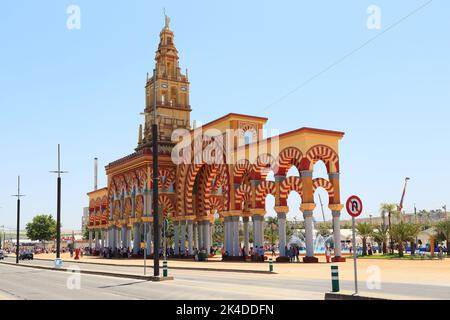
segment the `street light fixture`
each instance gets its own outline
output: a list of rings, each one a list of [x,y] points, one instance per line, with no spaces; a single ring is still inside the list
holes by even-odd
[[[50,173],[56,173],[57,175],[57,228],[56,255],[56,259],[60,259],[60,253],[61,231],[61,174],[65,173],[69,173],[66,171],[61,171],[60,160],[60,144],[58,144],[58,169],[55,171],[50,171]]]
[[[20,176],[18,176],[18,191],[16,195],[12,195],[13,197],[17,197],[17,222],[16,247],[16,264],[20,263],[19,262],[20,246],[20,198],[25,196],[20,193]]]

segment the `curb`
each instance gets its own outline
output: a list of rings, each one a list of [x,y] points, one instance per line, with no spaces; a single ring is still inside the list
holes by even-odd
[[[134,279],[141,280],[157,282],[165,281],[170,280],[174,280],[174,277],[159,277],[139,275],[132,274],[116,273],[106,272],[102,271],[88,270],[79,270],[79,272],[83,274],[87,274],[105,276]],[[58,269],[53,267],[34,265],[29,265],[12,263],[8,262],[2,262],[2,264],[21,267],[31,268],[52,271],[57,271],[66,272],[71,271],[71,269],[63,268]]]
[[[209,268],[204,268],[182,267],[170,266],[169,269],[187,270],[198,271],[202,271],[225,272],[230,272],[245,273],[268,274],[278,274],[275,272],[260,270],[253,270],[231,269]],[[74,263],[87,264],[101,265],[121,267],[144,267],[141,265],[125,265],[109,263],[90,262],[65,260],[66,261],[70,261]],[[39,258],[34,258],[34,260],[45,261],[52,261],[54,260]],[[149,265],[148,268],[152,268],[154,267]],[[159,267],[162,268],[162,266]]]
[[[325,293],[325,300],[363,300],[382,301],[387,301],[392,299],[374,297],[364,296],[355,295],[348,293],[336,293],[328,292],[330,293]]]

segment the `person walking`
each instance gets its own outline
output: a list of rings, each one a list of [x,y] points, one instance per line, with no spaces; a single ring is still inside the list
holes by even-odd
[[[331,261],[330,262],[331,258],[331,250],[329,246],[327,244],[326,250],[325,248],[326,263],[330,263]]]

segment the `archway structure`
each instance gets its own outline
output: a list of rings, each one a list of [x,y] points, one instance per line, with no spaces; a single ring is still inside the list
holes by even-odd
[[[155,58],[155,74],[147,79],[145,89],[146,103],[144,124],[139,126],[138,144],[134,153],[106,165],[108,184],[106,188],[88,193],[90,218],[88,227],[90,231],[105,230],[108,238],[106,245],[112,248],[131,247],[137,253],[138,240],[144,238],[139,233],[143,224],[152,225],[154,213],[151,209],[152,167],[152,138],[150,129],[153,124],[153,109],[157,111],[159,161],[158,180],[160,212],[171,217],[175,227],[175,253],[184,256],[192,255],[195,247],[209,249],[212,244],[211,226],[216,212],[224,223],[224,247],[229,259],[242,259],[242,252],[249,253],[249,224],[251,219],[254,232],[253,247],[265,245],[264,234],[265,200],[267,195],[274,195],[279,224],[279,247],[281,258],[285,257],[287,199],[290,191],[297,191],[302,199],[301,210],[304,214],[306,234],[306,251],[305,262],[317,262],[313,246],[313,229],[314,191],[318,188],[324,188],[329,193],[329,206],[332,211],[335,242],[335,261],[343,261],[340,249],[340,212],[343,207],[340,202],[339,163],[339,142],[344,136],[343,132],[310,128],[302,128],[264,139],[264,126],[268,119],[264,117],[231,113],[198,127],[191,127],[190,116],[188,73],[182,74],[178,62],[178,52],[174,43],[174,35],[167,24],[160,33],[160,41]],[[329,179],[313,179],[313,168],[317,161],[324,161]],[[288,170],[293,166],[300,172],[299,177],[287,177]],[[275,181],[266,181],[266,175],[274,171]],[[244,232],[244,242],[239,241],[239,231],[242,225]],[[136,240],[131,244],[131,229]]]

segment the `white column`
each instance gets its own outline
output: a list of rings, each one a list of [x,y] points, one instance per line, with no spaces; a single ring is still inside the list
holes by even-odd
[[[109,247],[110,239],[110,235],[109,228],[105,229],[105,247],[107,248]]]
[[[314,257],[314,252],[313,231],[313,212],[311,211],[303,211],[305,230],[306,250],[306,257]]]
[[[193,229],[194,235],[194,245],[197,250],[199,249],[199,245],[198,232],[198,224],[195,220],[194,222],[194,226],[193,224],[194,230]]]
[[[125,249],[127,248],[127,226],[125,225],[123,225],[121,231],[122,229],[121,233],[122,243],[122,248]]]
[[[140,224],[138,223],[134,223],[133,226],[133,254],[135,255],[139,254],[140,246],[140,241],[141,237],[140,232]]]
[[[131,249],[132,245],[132,232],[131,227],[129,228],[127,228],[127,237],[128,235],[127,242],[127,247]]]
[[[244,242],[245,252],[244,252],[246,256],[249,254],[249,217],[243,217],[243,224],[244,238]]]
[[[100,246],[104,249],[106,246],[107,230],[108,229],[103,229],[101,230],[102,238],[102,246]]]
[[[186,222],[187,221],[184,220],[180,221],[181,231],[181,255],[184,256],[186,251]]]
[[[147,243],[146,246],[146,254],[148,255],[152,254],[153,250],[152,249],[152,223],[146,223],[146,230],[147,234],[146,235],[145,234]]]
[[[204,246],[206,250],[208,255],[209,255],[210,243],[210,239],[211,223],[208,221],[203,221],[203,227],[204,235],[203,233],[204,241]]]
[[[260,233],[261,231],[261,223],[262,217],[259,215],[253,215],[252,218],[253,223],[254,241],[254,249],[256,249],[256,247],[260,247],[262,245]]]
[[[230,250],[230,246],[229,244],[230,240],[229,233],[229,218],[231,218],[227,216],[225,217],[224,218],[224,250],[230,254],[231,254]]]
[[[286,213],[279,212],[281,213],[277,213],[278,217],[279,237],[279,248],[280,256],[284,257],[285,256],[286,256],[285,248],[286,244]]]
[[[193,255],[193,222],[192,220],[188,220],[187,222],[188,232],[188,251],[189,255]]]
[[[203,230],[204,224],[203,226],[203,221],[200,221],[197,223],[198,227],[198,237],[199,247],[198,249],[204,248]]]
[[[95,249],[99,249],[99,233],[98,229],[96,230],[95,231]]]
[[[233,231],[233,256],[239,256],[240,252],[239,247],[240,242],[239,239],[239,216],[234,216],[233,218],[232,216],[233,223],[232,221]]]
[[[92,232],[93,231],[89,230],[89,247],[91,250],[92,246],[92,239],[93,237]]]
[[[113,242],[112,249],[114,253],[117,252],[117,248],[119,247],[119,228],[118,230],[117,226],[113,226]]]
[[[174,221],[173,223],[174,227],[174,247],[175,255],[179,255],[179,248],[180,250],[179,241],[179,223],[178,221]]]
[[[340,211],[332,211],[333,221],[333,227],[334,247],[334,253],[335,257],[341,257],[341,242],[340,223]]]

